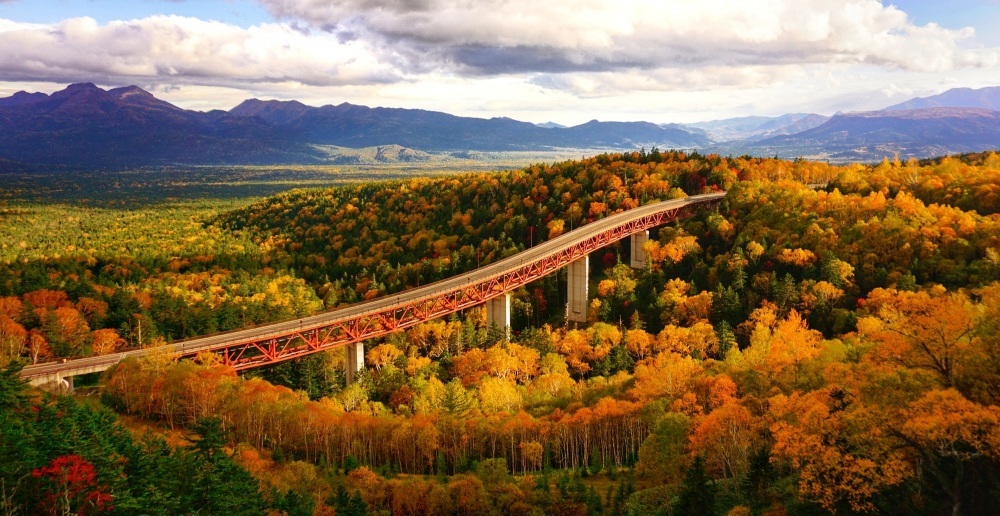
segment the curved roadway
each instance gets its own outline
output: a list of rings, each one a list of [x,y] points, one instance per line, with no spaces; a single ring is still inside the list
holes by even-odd
[[[434,298],[468,284],[503,275],[534,261],[568,248],[602,232],[605,228],[662,212],[721,200],[726,194],[722,192],[658,202],[614,214],[544,242],[515,255],[457,276],[398,293],[363,302],[335,308],[312,316],[180,341],[161,347],[140,349],[106,355],[67,360],[63,362],[50,362],[24,367],[22,377],[34,378],[76,375],[106,370],[126,357],[160,353],[191,355],[200,352],[226,348],[238,342],[283,336],[293,332],[328,326],[332,323],[392,309],[398,305],[407,305],[421,300]]]

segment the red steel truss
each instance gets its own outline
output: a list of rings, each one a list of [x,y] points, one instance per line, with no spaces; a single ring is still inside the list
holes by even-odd
[[[498,274],[457,285],[447,280],[440,282],[445,288],[429,296],[388,304],[383,303],[378,309],[337,317],[337,312],[358,312],[349,308],[328,312],[323,323],[310,327],[299,327],[290,331],[250,337],[188,351],[180,350],[178,358],[193,357],[199,353],[207,351],[220,355],[224,363],[240,370],[292,359],[341,346],[383,336],[419,323],[479,305],[558,270],[598,249],[636,233],[692,216],[696,209],[714,208],[722,201],[720,195],[706,200],[637,217],[622,223],[611,226],[526,263],[515,264]]]
[[[25,367],[20,375],[35,382],[56,381],[76,375],[104,371],[125,358],[165,353],[180,358],[190,358],[202,353],[214,353],[235,369],[245,369],[283,361],[388,334],[424,321],[478,305],[551,273],[600,248],[638,232],[690,216],[698,209],[717,207],[725,193],[716,193],[657,203],[618,213],[545,242],[513,256],[464,274],[401,293],[335,309],[298,320],[279,322],[181,341],[162,347],[132,350],[120,353],[41,363]]]

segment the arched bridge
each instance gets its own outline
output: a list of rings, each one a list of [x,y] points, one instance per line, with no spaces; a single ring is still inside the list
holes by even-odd
[[[567,320],[586,322],[588,254],[623,238],[632,237],[632,266],[643,266],[645,258],[641,245],[648,237],[649,229],[693,215],[697,210],[716,207],[725,196],[722,192],[654,203],[611,215],[542,243],[513,256],[460,275],[399,293],[360,303],[339,307],[308,317],[180,341],[161,347],[33,365],[24,368],[22,375],[36,385],[61,385],[71,388],[73,376],[106,370],[126,357],[164,353],[181,358],[189,358],[205,351],[220,355],[223,362],[239,370],[275,363],[342,346],[347,347],[349,381],[364,362],[362,340],[383,336],[419,323],[478,305],[486,304],[488,319],[506,330],[509,326],[509,292],[569,265]]]

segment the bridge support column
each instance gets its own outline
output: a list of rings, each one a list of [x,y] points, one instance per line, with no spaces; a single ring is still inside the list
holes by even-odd
[[[32,378],[29,383],[33,386],[45,391],[56,394],[68,394],[73,392],[74,388],[74,376],[63,377],[57,373],[52,375],[44,376]]]
[[[586,323],[587,319],[589,291],[589,264],[588,257],[584,256],[568,265],[568,286],[567,321]]]
[[[510,294],[504,294],[487,301],[486,306],[487,325],[491,328],[494,323],[509,337],[510,327]]]
[[[631,234],[630,241],[630,246],[631,252],[630,265],[632,268],[641,269],[646,267],[647,257],[642,245],[649,240],[649,230]]]
[[[345,346],[346,358],[346,381],[348,385],[352,384],[355,380],[356,373],[364,367],[364,347],[362,342],[350,343]]]

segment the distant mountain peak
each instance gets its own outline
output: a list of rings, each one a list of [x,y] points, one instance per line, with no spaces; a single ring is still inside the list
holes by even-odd
[[[123,98],[129,96],[134,96],[155,97],[147,91],[135,85],[127,86],[108,90],[108,93],[119,98]]]
[[[102,90],[93,83],[89,82],[85,82],[83,83],[76,83],[68,85],[63,91],[67,92],[71,92],[87,90]]]
[[[42,102],[50,97],[46,94],[38,92],[34,93],[30,93],[25,91],[18,91],[11,96],[5,99],[0,98],[0,107],[11,106],[20,106]]]
[[[252,108],[269,107],[285,107],[289,106],[300,107],[309,107],[296,100],[276,100],[278,99],[263,100],[255,98],[251,98],[245,100],[230,110],[230,112],[244,110]]]
[[[995,110],[1000,110],[1000,87],[987,87],[979,89],[961,88],[954,88],[937,95],[914,98],[904,102],[890,106],[884,109],[891,111],[930,108],[979,108]]]
[[[97,95],[102,95],[107,92],[92,83],[76,83],[68,86],[62,90],[57,91],[49,95],[49,99],[56,100],[60,100],[78,97],[91,97]]]
[[[295,100],[288,101],[278,100],[263,100],[252,98],[244,101],[230,110],[228,114],[238,117],[257,117],[269,123],[284,124],[302,116],[314,108]]]

